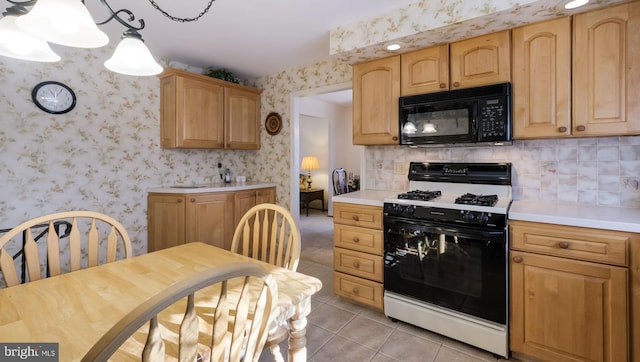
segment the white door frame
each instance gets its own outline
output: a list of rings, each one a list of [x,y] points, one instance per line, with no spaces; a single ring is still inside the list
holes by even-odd
[[[300,157],[300,107],[299,102],[300,98],[321,94],[345,90],[352,88],[352,82],[344,82],[336,84],[312,89],[303,90],[291,93],[290,98],[291,109],[290,136],[291,134],[290,169],[290,202],[292,214],[297,221],[300,217],[300,207],[299,193],[294,190],[298,190],[301,158]],[[334,127],[335,120],[330,120],[329,125],[329,161],[328,170],[333,170],[335,161],[334,147],[332,147]],[[330,187],[328,193],[328,202],[330,205],[333,191]]]

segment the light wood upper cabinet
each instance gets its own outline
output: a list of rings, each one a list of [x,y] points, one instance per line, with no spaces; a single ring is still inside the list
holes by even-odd
[[[553,137],[571,134],[571,17],[562,18],[517,28],[512,30],[513,48],[513,106],[514,138],[530,138]]]
[[[227,121],[225,129],[225,148],[236,149],[258,149],[260,145],[259,116],[260,118],[260,93],[237,88],[226,88],[224,96],[225,98],[225,118]]]
[[[574,131],[579,135],[611,135],[638,134],[640,130],[640,44],[638,38],[640,31],[640,2],[636,2],[589,12],[574,16],[573,71],[573,97]]]
[[[444,44],[439,46],[431,47],[407,53],[401,55],[401,96],[436,92],[449,89],[449,44]]]
[[[446,90],[479,86],[511,81],[510,46],[510,31],[506,30],[452,43],[440,45],[406,53],[401,55],[401,96],[436,92]]]
[[[640,88],[640,42],[636,41],[640,28],[640,2],[634,2],[526,26],[512,30],[513,42],[514,135],[515,139],[629,135],[640,133]]]
[[[450,73],[451,89],[472,87],[511,81],[511,68],[510,31],[506,30],[477,37],[456,42],[450,44]]]
[[[400,95],[400,55],[353,65],[353,144],[362,145],[398,144],[398,126],[398,99]]]
[[[260,98],[261,90],[243,86],[202,75],[171,68],[167,68],[160,76],[161,82],[161,109],[160,148],[258,149],[260,145],[259,121],[260,113]]]

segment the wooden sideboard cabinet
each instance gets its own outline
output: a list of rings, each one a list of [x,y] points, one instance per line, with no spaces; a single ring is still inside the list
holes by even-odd
[[[512,30],[513,50],[514,139],[603,136],[640,134],[640,88],[636,86],[640,81],[640,72],[635,71],[640,67],[640,45],[635,34],[640,28],[640,2],[634,2],[520,27]]]
[[[160,76],[160,148],[237,149],[260,149],[260,98],[261,90],[228,82],[202,75],[171,68],[167,68]]]
[[[259,203],[275,203],[276,187],[267,187],[248,190],[225,192],[209,192],[184,194],[176,193],[148,193],[148,252],[154,251],[190,242],[199,241],[229,250],[237,222],[247,210]]]
[[[633,296],[639,293],[637,260],[632,259],[633,252],[640,242],[640,235],[624,232],[510,220],[510,263],[511,271],[510,294],[510,345],[511,351],[548,361],[631,361],[631,336],[638,332],[638,301]]]
[[[383,257],[382,207],[378,207],[343,203],[334,203],[334,293],[354,301],[368,305],[379,310],[383,310],[383,270],[384,266]]]

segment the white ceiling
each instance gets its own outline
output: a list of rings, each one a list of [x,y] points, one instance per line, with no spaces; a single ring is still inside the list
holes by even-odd
[[[215,0],[209,12],[196,22],[184,23],[170,20],[153,7],[149,1],[108,0],[109,5],[116,11],[122,8],[131,9],[137,19],[144,19],[146,27],[140,32],[155,58],[177,61],[183,64],[201,68],[213,67],[226,69],[245,79],[262,76],[305,65],[329,58],[329,32],[337,27],[368,19],[417,1],[413,0]],[[209,0],[193,0],[185,1],[155,0],[158,5],[172,15],[178,17],[195,17],[206,7]],[[99,0],[84,1],[97,23],[108,18],[106,10]],[[113,45],[117,42],[125,28],[116,21],[100,26],[109,36]]]

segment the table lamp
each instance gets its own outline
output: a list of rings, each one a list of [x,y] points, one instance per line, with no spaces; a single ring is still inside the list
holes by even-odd
[[[302,161],[301,168],[303,170],[308,170],[307,183],[308,184],[307,189],[311,189],[312,180],[311,177],[311,170],[319,169],[319,164],[316,156],[304,156]]]

